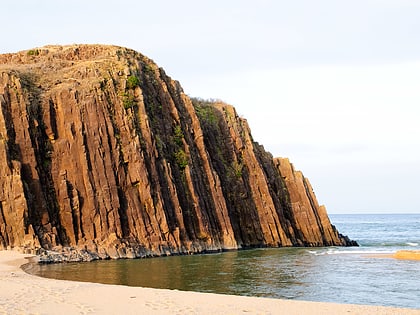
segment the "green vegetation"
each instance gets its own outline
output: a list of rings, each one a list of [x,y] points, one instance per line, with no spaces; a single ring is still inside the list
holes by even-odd
[[[124,93],[123,96],[123,104],[125,109],[128,109],[134,107],[137,103],[134,95],[128,93]]]
[[[183,145],[183,141],[184,135],[182,129],[180,125],[176,125],[176,126],[174,130],[174,134],[173,138],[175,143],[179,146],[181,146]]]
[[[232,167],[235,177],[239,178],[242,177],[243,165],[242,163],[235,160],[232,164]]]
[[[215,126],[218,122],[218,118],[216,115],[216,109],[214,108],[214,104],[221,101],[211,99],[207,100],[199,98],[191,98],[194,108],[199,119],[202,123],[205,123],[211,126]]]
[[[184,143],[184,134],[180,125],[179,124],[174,127],[173,136],[173,142],[177,148],[175,153],[174,155],[175,161],[178,166],[181,170],[184,170],[188,164],[188,157],[184,150],[183,151]]]
[[[135,95],[133,90],[140,85],[140,81],[138,77],[134,75],[132,75],[127,78],[126,85],[126,91],[122,95],[123,104],[125,109],[128,109],[133,107],[138,104],[137,103]]]
[[[39,54],[39,50],[37,49],[31,49],[33,50],[29,50],[27,53],[27,55],[32,56],[38,56]]]
[[[185,150],[180,149],[175,153],[174,157],[177,164],[181,170],[184,170],[188,164],[188,159],[187,154],[183,151]]]
[[[127,78],[127,88],[130,89],[134,89],[140,85],[140,81],[138,77],[134,75],[132,75]]]

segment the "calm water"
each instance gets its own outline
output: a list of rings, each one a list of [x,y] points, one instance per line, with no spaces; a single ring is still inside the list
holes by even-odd
[[[134,260],[100,261],[88,263],[48,265],[35,265],[29,272],[45,277],[72,280],[162,288],[291,299],[394,306],[401,307],[420,308],[420,262],[398,260],[387,258],[374,258],[364,254],[391,253],[401,249],[420,250],[420,214],[413,215],[330,215],[331,220],[341,232],[358,241],[361,246],[357,248],[299,248],[261,249],[206,255],[180,256]]]

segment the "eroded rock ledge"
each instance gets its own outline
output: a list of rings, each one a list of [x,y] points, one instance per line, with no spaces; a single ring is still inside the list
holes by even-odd
[[[330,222],[324,207],[319,206],[308,180],[285,159],[274,158],[254,141],[246,121],[239,117],[232,106],[223,103],[192,99],[185,95],[179,83],[173,80],[150,59],[132,50],[114,46],[88,45],[50,46],[0,56],[0,249],[19,248],[27,252],[36,252],[41,249],[87,253],[102,258],[129,258],[204,252],[257,247],[355,245],[351,240],[340,235]]]

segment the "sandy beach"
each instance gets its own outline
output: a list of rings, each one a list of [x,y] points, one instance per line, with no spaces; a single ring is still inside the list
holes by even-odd
[[[144,314],[300,314],[420,314],[420,310],[385,307],[298,301],[226,295],[133,287],[57,280],[41,278],[27,274],[20,267],[27,262],[27,255],[12,251],[0,251],[0,314]]]
[[[420,261],[420,251],[418,250],[400,250],[392,254],[387,254],[389,253],[383,254],[379,253],[375,254],[369,254],[365,255],[368,257],[375,258],[383,258],[387,259],[391,258],[394,259],[409,260],[413,260]]]

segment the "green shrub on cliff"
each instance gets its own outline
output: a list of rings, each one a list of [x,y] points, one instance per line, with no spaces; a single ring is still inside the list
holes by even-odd
[[[131,108],[136,105],[136,103],[135,96],[131,94],[127,93],[124,93],[122,97],[124,108],[127,109]]]
[[[232,164],[232,167],[233,173],[237,179],[242,177],[243,169],[243,163],[242,163],[238,161],[234,161]]]
[[[130,89],[134,89],[140,85],[140,81],[138,77],[134,75],[132,75],[127,78],[127,88]]]
[[[184,170],[188,164],[188,159],[187,154],[183,151],[185,150],[179,149],[175,154],[175,160],[177,164],[181,170]]]
[[[179,146],[181,146],[183,145],[183,141],[184,135],[182,129],[180,125],[176,125],[176,126],[174,130],[174,134],[173,138],[175,143]]]
[[[38,56],[39,54],[39,50],[37,49],[31,49],[33,50],[29,50],[27,53],[27,55],[32,56]]]
[[[199,98],[191,98],[195,111],[200,121],[200,122],[215,126],[213,125],[217,125],[218,119],[215,113],[216,109],[214,108],[214,104],[221,101],[211,99],[207,100]]]

